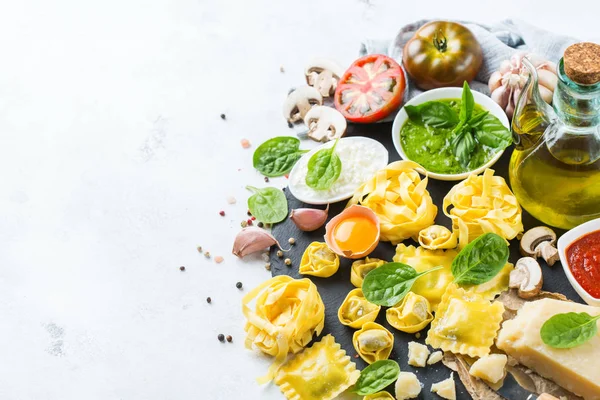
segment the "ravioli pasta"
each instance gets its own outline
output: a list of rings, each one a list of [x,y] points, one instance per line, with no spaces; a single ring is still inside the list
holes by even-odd
[[[352,263],[350,280],[353,285],[359,288],[361,287],[365,276],[371,271],[376,268],[386,263],[386,261],[375,258],[371,258],[367,257],[361,260],[357,260]]]
[[[399,304],[386,310],[386,319],[391,326],[398,330],[408,333],[415,333],[426,327],[434,318],[431,312],[431,307],[428,300],[424,297],[410,291]]]
[[[465,355],[472,357],[481,357],[490,353],[490,348],[493,344],[501,323],[504,310],[504,306],[499,302],[491,303],[479,294],[468,292],[454,284],[450,284],[446,290],[427,336],[426,343],[437,349]]]
[[[263,283],[244,296],[242,303],[244,315],[247,321],[244,329],[247,333],[245,344],[250,350],[253,346],[268,354],[276,357],[266,376],[259,379],[259,383],[266,383],[272,379],[276,370],[283,364],[288,353],[296,353],[303,349],[312,339],[313,335],[320,335],[324,325],[324,305],[315,285],[308,278],[297,280],[285,275],[281,275],[272,278]],[[254,300],[254,307],[249,306]]]
[[[508,240],[515,238],[523,232],[522,215],[522,210],[515,197],[502,177],[494,176],[494,170],[486,169],[482,175],[471,174],[467,179],[455,185],[445,197],[443,201],[444,212],[452,221],[454,232],[458,232],[459,248],[463,248],[467,244],[484,233],[493,232]]]
[[[373,394],[367,395],[363,397],[363,400],[395,400],[395,399],[390,393],[385,391],[381,391]]]
[[[312,242],[305,251],[302,257],[299,269],[299,273],[305,275],[309,275],[326,278],[331,276],[337,272],[340,262],[338,255],[329,249],[326,243],[320,242]]]
[[[451,249],[456,248],[458,243],[457,234],[452,232],[446,227],[438,225],[432,225],[419,232],[418,239],[419,244],[424,248],[432,250],[441,249]]]
[[[417,163],[410,161],[397,161],[378,171],[374,177],[359,187],[347,205],[358,204],[371,208],[376,214],[380,220],[381,240],[396,244],[408,238],[417,238],[419,231],[433,224],[437,213],[437,208],[433,203],[431,196],[426,189],[428,178],[421,179],[417,169],[421,168]]]
[[[411,290],[416,294],[423,296],[429,301],[432,311],[436,311],[443,295],[447,287],[454,279],[451,270],[451,263],[458,253],[456,250],[429,250],[421,247],[407,246],[403,244],[399,244],[396,248],[396,252],[393,261],[403,263],[412,267],[418,272],[423,272],[438,266],[442,266],[443,268],[425,275],[416,280]]]
[[[356,331],[353,336],[353,345],[359,356],[366,362],[370,364],[380,360],[388,359],[393,347],[394,339],[393,335],[383,326],[373,322],[366,322],[360,330]]]
[[[274,381],[288,400],[332,400],[358,380],[360,373],[354,364],[331,335],[326,335],[321,341],[314,344],[290,360],[279,369]]]
[[[509,285],[510,273],[514,269],[513,264],[507,263],[499,273],[491,280],[485,283],[479,285],[467,286],[462,286],[467,292],[479,294],[484,298],[488,300],[492,300],[493,299],[502,292],[508,289]]]
[[[350,291],[342,304],[338,310],[338,318],[341,323],[352,328],[358,329],[368,322],[373,322],[376,318],[381,308],[379,305],[376,305],[367,301],[361,289],[357,288]]]

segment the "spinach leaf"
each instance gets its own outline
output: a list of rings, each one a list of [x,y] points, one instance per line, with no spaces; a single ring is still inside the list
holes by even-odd
[[[333,146],[319,150],[313,155],[311,157],[308,163],[308,171],[305,180],[308,186],[316,190],[325,190],[330,188],[335,181],[339,178],[342,168],[342,164],[340,158],[335,152],[338,140],[333,145]]]
[[[361,396],[365,396],[376,393],[383,389],[395,381],[398,377],[400,373],[400,368],[397,362],[392,360],[379,360],[368,366],[362,370],[360,376],[355,385],[354,392]]]
[[[383,265],[371,271],[365,276],[362,287],[363,293],[366,299],[373,304],[390,307],[395,305],[403,299],[410,291],[414,283],[419,277],[442,268],[442,265],[420,273],[418,273],[410,266],[402,263],[392,262]]]
[[[454,259],[451,266],[451,271],[454,277],[454,282],[458,284],[471,285],[478,285],[489,281],[494,278],[507,262],[509,257],[509,250],[506,241],[500,236],[494,233],[485,233],[464,247]]]
[[[447,104],[437,101],[430,101],[416,106],[406,105],[405,109],[410,119],[416,122],[419,122],[435,128],[445,128],[455,126],[458,122],[458,117],[455,111]]]
[[[250,186],[245,187],[254,193],[253,195],[248,198],[247,206],[249,210],[256,219],[264,223],[276,223],[285,219],[288,213],[288,207],[287,200],[284,193],[279,189],[272,187],[268,187],[260,189]]]
[[[499,119],[492,115],[488,115],[476,125],[474,125],[476,137],[479,143],[495,149],[503,149],[509,146],[512,142],[512,136],[510,131],[501,123]]]
[[[571,313],[556,314],[545,322],[542,326],[540,332],[541,337],[544,343],[551,347],[564,349],[576,347],[586,342],[596,336],[598,331],[597,322],[600,318],[600,316],[593,317],[586,313],[581,313],[569,312]]]
[[[463,167],[467,167],[470,161],[472,153],[474,149],[476,144],[474,139],[472,135],[468,130],[469,129],[464,129],[458,136],[454,137],[451,143],[454,153]]]
[[[471,118],[474,108],[475,104],[473,95],[467,82],[465,81],[463,85],[462,98],[461,107],[459,117],[460,121],[464,122],[468,122]]]
[[[307,150],[299,150],[300,142],[298,138],[287,136],[282,136],[270,139],[261,144],[255,151],[253,155],[253,166],[262,174],[269,177],[281,176],[291,171],[292,167]]]

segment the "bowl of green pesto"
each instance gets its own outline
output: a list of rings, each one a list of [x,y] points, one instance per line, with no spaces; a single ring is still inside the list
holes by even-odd
[[[431,178],[448,181],[464,179],[473,173],[478,174],[490,167],[499,159],[503,152],[512,142],[508,119],[502,108],[489,97],[481,93],[471,90],[465,81],[463,88],[439,88],[422,93],[405,104],[394,120],[392,132],[394,146],[403,159],[413,161],[421,165]]]

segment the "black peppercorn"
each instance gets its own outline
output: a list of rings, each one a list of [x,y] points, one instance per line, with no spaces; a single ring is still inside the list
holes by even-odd
[[[261,222],[258,222],[257,226],[260,228],[261,228],[265,225]]]
[[[180,266],[179,270],[180,268],[180,271],[185,271],[185,267],[184,266]]]
[[[236,288],[241,289],[243,285],[242,284],[241,282],[237,282],[236,284]]]
[[[224,342],[225,338],[226,337],[222,334],[218,334],[218,339],[220,342]]]
[[[225,120],[226,118],[226,116],[223,112],[220,116],[222,120]]]
[[[264,181],[268,183],[269,181],[269,179],[266,175],[264,178]]]
[[[206,300],[208,304],[209,302],[209,305],[212,301],[211,297],[207,297]]]

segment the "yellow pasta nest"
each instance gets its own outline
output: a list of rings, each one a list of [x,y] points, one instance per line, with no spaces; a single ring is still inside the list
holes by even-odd
[[[247,321],[244,329],[247,333],[245,344],[250,350],[254,345],[263,352],[276,357],[266,376],[259,379],[259,383],[266,383],[272,379],[277,368],[281,366],[285,360],[288,353],[296,353],[303,349],[312,339],[313,335],[320,335],[324,325],[324,305],[315,285],[308,279],[296,280],[286,275],[282,275],[271,278],[245,295],[242,302],[244,315]],[[254,300],[254,308],[248,305]]]
[[[350,291],[338,310],[338,320],[344,325],[357,329],[361,328],[366,322],[374,322],[381,308],[381,307],[367,301],[361,289],[357,288]]]
[[[386,310],[386,319],[391,326],[398,330],[408,333],[415,333],[426,327],[434,318],[431,312],[431,307],[428,300],[424,297],[410,291],[399,304]]]
[[[353,334],[353,345],[358,354],[364,361],[370,364],[374,363],[376,361],[387,359],[393,349],[394,337],[385,327],[374,322],[368,322],[363,325],[361,329],[357,331]]]
[[[522,210],[515,197],[502,177],[494,176],[494,170],[486,169],[482,175],[471,175],[465,180],[455,185],[445,197],[443,201],[444,213],[452,220],[454,232],[458,232],[459,248],[461,248],[484,233],[493,232],[508,240],[515,238],[523,232],[522,215]]]
[[[280,388],[287,400],[330,400],[334,398],[356,382],[360,375],[354,364],[331,335],[326,335],[321,341],[314,344],[290,360],[279,369],[275,378],[275,382]]]
[[[435,312],[447,287],[454,279],[451,270],[451,266],[452,262],[458,253],[456,250],[429,250],[421,247],[407,246],[403,244],[399,244],[396,248],[396,252],[393,261],[403,263],[412,267],[418,272],[423,272],[438,266],[442,266],[443,268],[425,275],[417,279],[411,290],[416,294],[420,295],[426,298],[429,302],[433,311]]]
[[[327,278],[336,273],[340,264],[339,256],[329,249],[326,243],[320,242],[312,242],[306,249],[302,257],[299,269],[299,273],[305,275],[310,275]]]
[[[479,294],[468,292],[454,284],[450,284],[447,288],[427,336],[426,343],[437,349],[465,355],[472,357],[481,357],[488,354],[500,327],[504,311],[504,306],[498,302],[491,303]]]
[[[358,204],[368,207],[373,210],[380,220],[381,240],[396,244],[408,238],[416,238],[421,230],[433,224],[437,213],[437,208],[433,203],[431,196],[426,189],[428,178],[422,179],[417,171],[420,167],[417,163],[410,161],[397,161],[378,171],[374,177],[359,187],[347,205]]]
[[[433,250],[442,249],[452,249],[457,247],[458,241],[457,234],[452,232],[446,227],[438,225],[432,225],[420,231],[418,237],[418,241],[421,246],[427,249]]]
[[[381,266],[386,263],[386,261],[375,258],[366,257],[365,259],[359,260],[353,262],[351,268],[351,274],[350,278],[351,282],[354,286],[359,288],[361,287],[365,276],[371,271],[376,268]]]

